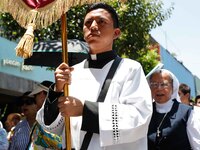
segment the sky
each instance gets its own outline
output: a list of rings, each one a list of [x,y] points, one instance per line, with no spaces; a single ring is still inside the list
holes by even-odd
[[[173,2],[174,4],[174,9],[170,18],[167,20],[163,22],[162,26],[156,28],[151,31],[151,34],[158,43],[159,43],[170,52],[176,54],[176,58],[180,61],[184,63],[183,64],[192,74],[198,76],[196,77],[200,78],[200,8],[199,10],[200,4],[200,0],[163,0],[164,6],[165,8],[169,7]]]

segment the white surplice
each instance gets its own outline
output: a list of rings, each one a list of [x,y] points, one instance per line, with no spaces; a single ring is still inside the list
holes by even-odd
[[[151,118],[152,112],[152,102],[151,93],[142,68],[140,64],[134,60],[128,59],[122,59],[122,60],[115,74],[111,83],[106,97],[104,102],[99,104],[99,134],[94,133],[89,146],[88,150],[147,150],[147,136],[148,126]],[[105,78],[108,72],[113,61],[113,60],[105,65],[102,69],[94,68],[84,68],[84,61],[81,63],[74,66],[74,70],[72,73],[72,83],[69,87],[69,95],[76,97],[83,101],[88,100],[86,101],[96,102],[101,88]],[[45,126],[43,117],[44,113],[44,106],[37,112],[37,120],[45,129],[58,134],[63,134],[63,147],[65,147],[64,122],[64,118],[59,114],[56,120],[49,126]],[[76,150],[80,149],[84,136],[86,132],[80,130],[82,122],[82,117],[71,117],[70,120],[71,125],[72,145]],[[113,110],[117,118],[115,122],[118,126],[119,137],[116,139],[113,134],[113,122],[112,118]]]
[[[194,106],[193,110],[192,111],[188,120],[187,128],[188,130],[187,129],[188,137],[189,139],[193,150],[200,150],[200,107]]]

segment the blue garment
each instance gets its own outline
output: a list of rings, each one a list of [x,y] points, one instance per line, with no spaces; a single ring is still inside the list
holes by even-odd
[[[7,139],[7,133],[5,129],[4,128],[0,128],[0,150],[7,150],[9,145],[9,143]]]
[[[14,134],[11,141],[11,146],[10,144],[9,150],[26,150],[29,140],[30,134],[30,130],[31,130],[29,125],[26,119],[23,120],[16,125]]]

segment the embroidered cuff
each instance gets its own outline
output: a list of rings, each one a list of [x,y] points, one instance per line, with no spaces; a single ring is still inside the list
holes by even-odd
[[[118,142],[120,139],[119,124],[118,126],[119,122],[119,118],[117,105],[114,105],[113,103],[112,108],[112,120],[113,134],[113,141],[114,143],[118,143]]]

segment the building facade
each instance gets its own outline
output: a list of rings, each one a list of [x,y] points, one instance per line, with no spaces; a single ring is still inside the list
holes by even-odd
[[[174,73],[178,79],[180,83],[184,83],[191,87],[191,98],[195,98],[196,95],[200,93],[200,81],[198,77],[194,76],[190,70],[184,66],[184,64],[176,59],[168,50],[164,48],[160,45],[160,47],[158,51],[160,56],[160,61],[163,65],[164,64],[163,68],[167,69]]]
[[[20,57],[16,56],[15,48],[18,44],[14,42],[12,42],[4,38],[0,37],[0,105],[0,110],[1,110],[0,114],[2,115],[4,108],[7,107],[7,111],[5,112],[12,112],[18,111],[15,109],[17,109],[15,104],[16,100],[17,97],[22,95],[25,92],[33,89],[36,84],[37,83],[46,80],[54,81],[53,73],[54,72],[49,70],[48,71],[46,67],[34,66],[30,66],[24,65],[24,59]]]

